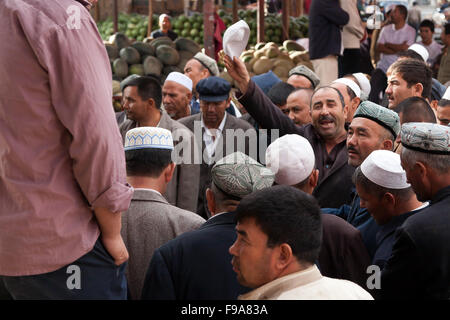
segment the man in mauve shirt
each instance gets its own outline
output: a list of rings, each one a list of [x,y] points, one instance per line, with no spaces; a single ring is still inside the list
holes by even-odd
[[[13,299],[125,299],[127,290],[124,271],[128,253],[120,235],[121,213],[129,207],[133,190],[126,182],[125,163],[122,142],[111,105],[112,90],[110,64],[100,36],[88,10],[95,1],[76,0],[3,0],[0,9],[0,40],[3,44],[0,53],[0,284]]]

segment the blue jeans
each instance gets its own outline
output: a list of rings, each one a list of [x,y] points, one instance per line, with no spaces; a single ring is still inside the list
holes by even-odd
[[[54,299],[58,300],[63,299],[102,299],[123,300],[127,298],[127,284],[125,274],[126,263],[116,266],[112,257],[106,250],[99,237],[92,250],[72,263],[52,272],[43,274],[27,276],[0,276],[0,288],[2,281],[4,287],[13,299],[41,300]]]

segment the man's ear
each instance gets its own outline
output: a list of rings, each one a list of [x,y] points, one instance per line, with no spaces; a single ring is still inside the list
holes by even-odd
[[[206,193],[207,206],[209,211],[210,211],[211,215],[214,215],[215,213],[216,206],[214,193],[213,192],[210,188],[207,188]]]
[[[171,162],[164,170],[164,178],[166,183],[170,182],[173,176],[176,166],[177,165],[173,162]]]
[[[276,264],[277,269],[282,270],[286,268],[292,261],[292,259],[294,259],[293,255],[292,250],[289,244],[285,243],[282,243],[278,248],[278,254]]]
[[[309,178],[309,183],[310,187],[314,190],[318,183],[319,171],[318,169],[314,169]]]
[[[385,150],[392,151],[394,146],[394,145],[393,141],[389,139],[385,139],[383,142],[383,149]]]
[[[383,196],[382,200],[383,206],[387,208],[390,207],[394,207],[396,203],[396,199],[395,198],[391,193],[387,192],[383,195]]]
[[[415,83],[417,84],[413,85],[414,93],[415,96],[421,97],[422,95],[423,90],[423,86],[422,83]]]

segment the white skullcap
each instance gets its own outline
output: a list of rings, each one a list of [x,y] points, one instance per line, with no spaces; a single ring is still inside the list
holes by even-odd
[[[340,83],[344,84],[352,89],[352,90],[358,98],[361,98],[361,90],[359,86],[352,80],[347,78],[340,78],[338,79],[333,81],[333,83]]]
[[[364,161],[361,165],[361,170],[365,177],[377,185],[385,188],[394,189],[404,189],[411,186],[407,182],[406,173],[401,165],[400,155],[388,150],[376,150],[371,153]]]
[[[239,57],[246,47],[250,36],[250,29],[248,25],[244,20],[241,20],[228,27],[223,36],[223,49],[226,55],[228,55],[232,60],[234,56]]]
[[[429,55],[429,53],[427,49],[423,46],[419,44],[415,43],[416,44],[412,44],[408,49],[408,50],[412,50],[419,54],[423,59],[425,61],[423,62],[427,62]]]
[[[279,138],[269,145],[266,151],[266,167],[270,169],[275,175],[275,183],[282,185],[295,185],[307,179],[311,174],[315,166],[315,157],[314,152],[308,140],[296,134],[290,134]]]
[[[173,139],[170,131],[169,130],[157,127],[138,127],[127,131],[125,139],[124,150],[126,151],[140,149],[160,149],[173,150]]]
[[[177,83],[185,87],[190,91],[192,92],[192,90],[193,84],[191,79],[185,75],[179,72],[171,72],[167,77],[165,81],[172,81]]]
[[[370,81],[368,79],[363,73],[354,73],[353,75],[357,80],[360,86],[363,93],[367,96],[369,96],[371,89]]]
[[[161,14],[159,17],[159,23],[161,23],[165,17],[169,17],[170,20],[170,16],[166,14]]]
[[[446,90],[442,98],[440,99],[443,99],[450,100],[450,85]]]

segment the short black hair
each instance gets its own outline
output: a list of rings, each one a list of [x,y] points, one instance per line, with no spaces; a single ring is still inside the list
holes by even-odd
[[[408,9],[403,5],[396,5],[396,9],[397,7],[399,11],[406,20],[408,13]]]
[[[403,113],[402,118],[402,123],[415,122],[423,122],[436,123],[436,117],[431,107],[428,102],[424,99],[420,97],[409,97],[398,104],[394,109],[398,113]]]
[[[407,83],[408,88],[420,82],[423,86],[422,97],[429,99],[431,95],[432,83],[432,71],[426,64],[423,60],[421,61],[413,59],[407,59],[403,60],[397,60],[389,69],[394,72],[400,73],[402,77]]]
[[[287,83],[283,82],[278,82],[270,89],[267,95],[272,102],[273,103],[278,106],[282,106],[286,104],[287,97],[294,91],[295,91],[295,88],[291,85]]]
[[[438,106],[443,107],[445,107],[450,106],[450,100],[446,99],[441,99],[440,101],[439,99]]]
[[[125,85],[123,89],[130,86],[137,86],[138,94],[142,100],[154,99],[157,108],[160,109],[162,101],[162,90],[161,86],[159,82],[156,78],[148,76],[143,76],[131,80]]]
[[[307,262],[314,264],[318,257],[321,246],[322,236],[321,211],[316,199],[314,197],[291,186],[281,185],[277,185],[253,193],[247,196],[241,201],[236,210],[236,220],[240,222],[246,219],[253,218],[255,222],[268,237],[267,247],[271,247],[285,243],[289,244],[295,257],[300,261]]]
[[[444,27],[445,33],[446,35],[450,35],[450,23],[446,23]]]
[[[422,56],[414,50],[408,49],[409,50],[402,51],[397,54],[399,58],[407,58],[416,60],[420,61],[424,61]]]
[[[423,27],[427,27],[430,28],[431,32],[434,33],[435,27],[435,26],[433,21],[428,19],[425,19],[420,23],[419,28]]]
[[[143,149],[127,150],[125,152],[126,166],[127,176],[139,176],[156,178],[160,176],[162,172],[172,161],[171,157],[172,153],[172,150],[160,149],[148,148]]]

